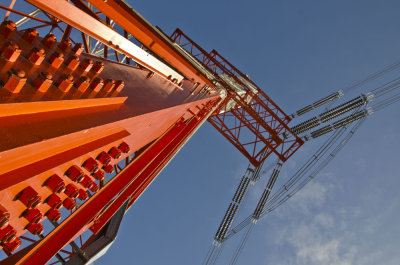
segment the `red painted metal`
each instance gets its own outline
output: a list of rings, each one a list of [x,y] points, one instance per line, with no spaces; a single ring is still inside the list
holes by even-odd
[[[123,190],[129,188],[131,184],[141,176],[146,176],[147,170],[153,171],[155,167],[161,163],[170,155],[172,150],[189,136],[193,128],[201,124],[201,120],[194,119],[186,126],[182,126],[181,122],[176,123],[170,130],[145,151],[142,155],[138,157],[136,161],[122,171],[124,173],[113,179],[104,187],[91,198],[92,199],[78,209],[64,222],[57,227],[21,259],[17,264],[43,264],[49,260],[67,243],[74,238],[81,229],[91,221],[93,215],[98,213],[117,195]]]
[[[196,63],[169,38],[120,0],[88,0],[107,17],[105,21],[82,1],[27,0],[48,13],[49,22],[0,5],[4,9],[43,24],[34,28],[18,31],[15,23],[4,20],[0,26],[0,54],[0,77],[3,85],[0,89],[0,123],[5,124],[0,130],[4,138],[0,146],[0,240],[7,255],[13,255],[9,264],[44,264],[59,252],[75,255],[61,249],[85,232],[97,234],[126,201],[131,206],[196,130],[207,119],[255,165],[259,165],[272,151],[285,161],[303,143],[291,134],[287,124],[290,119],[261,89],[215,51],[208,54],[180,31],[172,37],[201,64]],[[59,222],[62,213],[66,219],[41,240],[16,254],[12,254],[21,244],[20,238],[26,231],[38,236],[43,232],[42,219]],[[115,58],[116,62],[88,54],[91,50],[88,34],[103,43],[93,49],[104,49],[104,57]],[[73,26],[81,32],[83,44],[71,42]],[[52,25],[44,39],[39,36],[37,29]],[[136,47],[127,37],[131,34],[147,48]],[[122,160],[129,161],[133,153],[134,160],[123,169],[117,164]],[[62,29],[61,42],[57,41],[54,29]],[[124,30],[123,36],[113,28],[116,22]],[[138,65],[131,67],[129,57],[133,58]],[[83,245],[81,240],[81,249],[90,243],[90,239]],[[128,56],[124,65],[121,55]],[[58,211],[63,205],[68,211]],[[69,24],[64,27],[62,21]],[[146,48],[155,54],[149,54]],[[115,169],[116,175],[110,175]]]
[[[228,96],[225,100],[225,104],[221,105],[214,116],[209,119],[210,123],[241,152],[245,155],[254,166],[259,166],[273,151],[284,162],[304,143],[302,139],[292,134],[287,124],[291,118],[283,112],[261,89],[249,82],[245,76],[227,61],[216,53],[209,54],[179,29],[176,29],[170,38],[181,46],[212,74],[214,78],[227,90]]]

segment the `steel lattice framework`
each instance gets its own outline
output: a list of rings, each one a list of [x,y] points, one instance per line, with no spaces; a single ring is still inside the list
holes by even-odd
[[[290,119],[258,86],[215,51],[207,53],[178,29],[171,38],[152,25],[122,0],[25,0],[10,0],[8,5],[0,5],[4,19],[0,26],[0,158],[0,245],[7,256],[0,264],[85,264],[114,239],[121,218],[190,137],[207,120],[255,166],[259,165],[273,152],[284,162],[304,143],[288,127]]]

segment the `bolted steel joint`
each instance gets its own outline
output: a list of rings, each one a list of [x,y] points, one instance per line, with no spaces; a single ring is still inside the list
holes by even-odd
[[[101,78],[95,78],[91,84],[90,85],[91,89],[95,92],[99,92],[102,88],[104,84],[103,79]]]
[[[51,73],[45,72],[41,72],[38,76],[34,81],[34,85],[36,89],[40,92],[44,93],[47,92],[47,91],[52,84],[53,82],[52,77],[53,77]]]
[[[6,73],[8,74],[4,76],[2,81],[3,83],[3,87],[12,93],[19,93],[25,84],[27,80],[25,76],[25,72],[23,70],[17,69],[12,69]]]
[[[48,34],[42,39],[42,43],[48,48],[51,48],[56,44],[57,40],[55,35],[53,34]]]
[[[3,21],[0,25],[0,34],[5,38],[11,38],[17,30],[17,26],[16,25],[13,21]]]
[[[46,54],[45,55],[45,51],[43,48],[37,49],[39,48],[33,48],[29,54],[28,55],[28,60],[34,65],[39,66],[44,61]]]
[[[37,38],[39,35],[38,30],[36,29],[29,28],[31,29],[27,29],[24,33],[22,37],[25,41],[32,44]]]
[[[6,43],[2,50],[1,57],[10,62],[14,62],[17,60],[21,53],[21,50],[17,44],[11,41]]]
[[[62,92],[66,93],[70,90],[73,85],[74,79],[73,81],[73,76],[70,74],[66,74],[61,76],[59,76],[61,77],[57,80],[56,85]]]

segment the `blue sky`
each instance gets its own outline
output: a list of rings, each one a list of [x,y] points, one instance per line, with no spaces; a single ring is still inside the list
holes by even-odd
[[[344,87],[400,59],[400,2],[395,0],[355,1],[294,1],[236,1],[185,1],[181,0],[159,1],[137,1],[129,0],[130,4],[152,23],[159,26],[168,34],[179,27],[208,51],[214,48],[249,76],[288,113]],[[400,264],[400,227],[399,158],[398,154],[400,125],[398,119],[399,103],[368,118],[357,134],[332,163],[310,184],[286,204],[258,223],[237,264],[333,264]],[[193,137],[125,216],[117,240],[106,255],[94,264],[201,264],[235,188],[247,165],[246,161],[210,124],[205,124]],[[311,155],[321,142],[309,143],[285,165],[281,177],[284,181]],[[238,221],[252,212],[265,184],[266,176],[251,192]],[[234,237],[226,245],[218,264],[228,264],[239,239]],[[355,96],[360,90],[346,96]]]

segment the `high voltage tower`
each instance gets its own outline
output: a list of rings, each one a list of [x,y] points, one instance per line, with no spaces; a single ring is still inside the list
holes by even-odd
[[[9,0],[1,3],[3,17],[0,27],[0,114],[1,121],[0,164],[0,246],[5,254],[1,264],[88,264],[104,253],[116,237],[120,223],[126,212],[192,135],[207,121],[239,151],[249,163],[217,230],[204,264],[215,264],[226,241],[242,230],[246,230],[231,263],[235,264],[257,221],[281,205],[314,178],[337,154],[354,134],[366,118],[400,99],[400,78],[390,80],[370,91],[360,91],[359,96],[337,104],[349,92],[399,67],[400,63],[393,64],[344,89],[333,93],[288,116],[259,86],[215,50],[207,51],[178,28],[169,36],[151,24],[123,0]],[[326,141],[306,163],[279,189],[273,188],[286,161],[307,142],[328,134]],[[235,222],[246,195],[272,169],[271,174],[253,212],[241,222]],[[311,114],[310,118],[302,120],[304,116]]]

